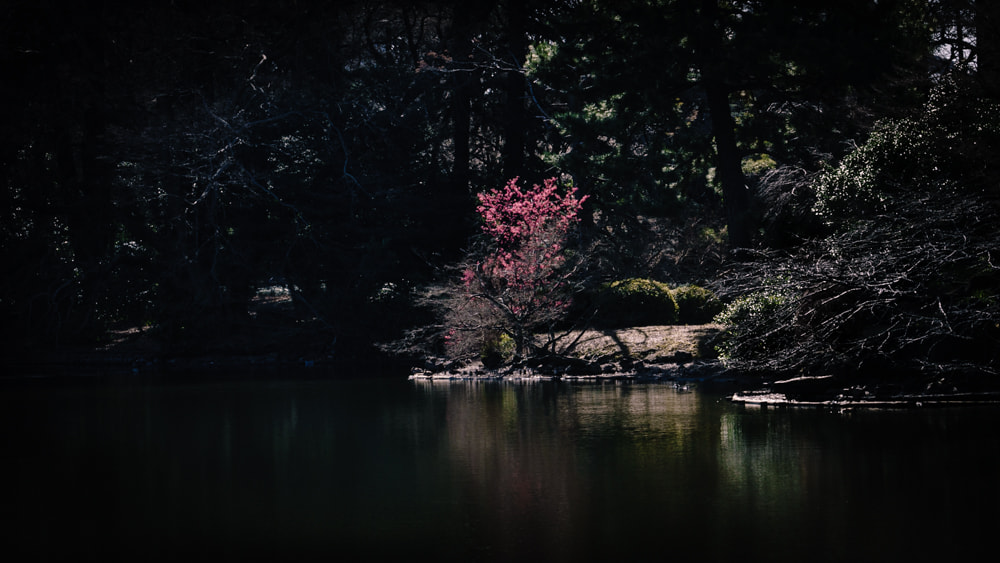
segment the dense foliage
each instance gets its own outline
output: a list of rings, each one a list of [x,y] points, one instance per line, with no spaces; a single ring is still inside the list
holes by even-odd
[[[678,321],[678,305],[673,293],[667,284],[653,280],[642,278],[630,278],[605,284],[599,289],[595,305],[596,313],[594,321],[597,326],[615,328],[648,325],[673,324]]]
[[[948,78],[935,89],[924,108],[912,117],[880,121],[867,141],[835,168],[815,178],[816,210],[830,227],[827,236],[803,243],[790,253],[766,252],[731,273],[723,286],[737,296],[718,320],[734,327],[722,351],[736,366],[782,372],[869,376],[899,374],[997,374],[1000,348],[1000,272],[996,260],[1000,197],[997,173],[989,167],[987,156],[1000,151],[1000,104],[977,95],[978,88]]]
[[[723,304],[715,293],[706,288],[695,285],[684,285],[671,290],[678,307],[678,319],[681,324],[702,324],[712,322],[715,316],[723,311]]]
[[[844,370],[863,364],[994,365],[990,354],[968,352],[992,344],[996,285],[990,223],[995,217],[995,175],[986,165],[994,152],[1000,61],[995,3],[942,0],[852,1],[833,3],[672,0],[504,2],[489,4],[432,0],[312,3],[240,2],[72,5],[21,2],[5,7],[0,22],[0,108],[5,129],[0,144],[0,303],[6,359],[63,346],[105,347],[125,334],[141,334],[161,354],[274,351],[361,359],[404,334],[436,334],[444,302],[476,294],[506,321],[481,323],[476,354],[504,358],[530,353],[529,332],[583,327],[598,319],[592,302],[572,295],[594,296],[617,280],[650,278],[669,285],[683,322],[703,322],[720,307],[710,295],[678,286],[710,286],[733,304],[725,319],[734,325],[725,355],[735,364],[794,370],[818,370],[801,357],[836,358]],[[490,192],[511,177],[542,185],[556,211],[533,210],[543,223],[524,225],[510,193]],[[424,351],[444,344],[432,338],[387,348]],[[773,290],[785,297],[765,308],[755,292]],[[556,197],[556,183],[579,190]],[[950,87],[941,78],[949,72],[960,78]]]

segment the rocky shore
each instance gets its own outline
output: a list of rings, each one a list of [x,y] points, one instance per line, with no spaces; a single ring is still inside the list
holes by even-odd
[[[630,380],[651,381],[738,381],[737,377],[728,370],[717,360],[700,360],[667,364],[648,364],[640,362],[623,365],[619,363],[600,364],[595,362],[568,362],[564,359],[552,360],[545,359],[491,370],[476,362],[460,367],[437,371],[415,367],[408,378],[412,380],[533,380],[590,381]]]
[[[714,342],[723,329],[718,325],[660,325],[609,330],[591,330],[563,335],[556,338],[552,347],[560,353],[532,358],[524,362],[489,370],[480,361],[465,361],[451,362],[431,358],[426,365],[412,370],[410,380],[462,380],[466,379],[595,381],[625,380],[689,382],[724,381],[736,381],[736,375],[725,368],[715,355]]]
[[[1000,385],[982,374],[957,374],[944,378],[922,378],[918,373],[870,379],[818,376],[781,379],[741,373],[726,367],[716,356],[715,343],[723,329],[722,325],[663,325],[568,333],[555,339],[552,354],[491,370],[478,361],[453,361],[431,358],[418,367],[410,368],[409,379],[429,381],[477,380],[481,381],[660,382],[676,385],[680,389],[697,388],[727,395],[732,401],[753,406],[800,406],[848,409],[859,407],[916,407],[1000,404]],[[227,346],[196,354],[166,354],[156,343],[140,332],[125,334],[103,347],[64,347],[18,358],[8,355],[3,363],[7,374],[119,373],[174,372],[214,370],[232,372],[305,369],[314,372],[330,373],[326,368],[345,365],[343,351],[316,333],[313,339],[296,338],[296,346],[280,346],[281,352],[246,346],[229,337]],[[359,360],[349,364],[361,366],[351,372],[406,373],[407,366],[402,359]]]
[[[747,375],[727,368],[715,355],[714,344],[724,328],[719,325],[664,325],[579,333],[565,336],[566,353],[538,358],[519,364],[491,370],[476,362],[433,362],[411,371],[410,380],[448,381],[453,380],[602,382],[608,381],[665,382],[683,389],[696,387],[723,393],[735,402],[758,407],[796,406],[829,408],[839,410],[858,408],[904,408],[946,406],[1000,405],[1000,389],[979,377],[954,377],[947,379],[924,379],[916,375],[898,378],[855,380],[825,376],[800,377],[781,379]]]

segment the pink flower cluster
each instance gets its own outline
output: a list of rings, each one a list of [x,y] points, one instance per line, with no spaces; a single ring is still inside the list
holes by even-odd
[[[500,249],[516,248],[545,232],[565,233],[571,225],[578,220],[578,214],[587,196],[577,199],[575,195],[577,188],[570,188],[564,196],[559,193],[556,178],[545,179],[542,187],[536,184],[530,190],[524,190],[517,185],[519,178],[515,177],[509,181],[503,189],[493,190],[479,194],[480,205],[476,208],[483,220],[482,230],[491,237]]]
[[[578,215],[587,196],[577,199],[575,187],[560,195],[555,177],[545,180],[543,184],[525,190],[518,186],[518,178],[513,178],[502,189],[489,191],[479,195],[480,204],[477,209],[483,220],[482,231],[490,237],[489,250],[475,269],[466,270],[463,275],[463,284],[472,293],[489,293],[493,307],[501,304],[514,316],[530,324],[532,317],[547,317],[569,305],[569,300],[561,290],[567,285],[562,268],[566,259],[563,251],[570,229],[579,220]]]

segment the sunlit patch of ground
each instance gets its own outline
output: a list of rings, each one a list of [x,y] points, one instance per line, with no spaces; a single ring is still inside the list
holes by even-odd
[[[294,307],[292,297],[287,287],[277,285],[261,288],[257,291],[248,308],[249,315],[253,318],[257,318],[261,314],[282,314],[289,315],[294,313]]]
[[[537,359],[495,370],[485,369],[479,361],[456,365],[443,365],[414,369],[410,379],[464,379],[497,378],[520,380],[549,379],[581,380],[628,379],[639,377],[649,380],[700,380],[719,377],[726,372],[715,359],[714,342],[724,328],[720,325],[708,324],[704,325],[662,325],[566,332],[556,335],[556,345],[546,348],[557,355],[549,357],[542,356]],[[544,346],[551,336],[537,335],[538,344]]]
[[[107,335],[108,341],[96,349],[106,351],[116,349],[121,347],[127,343],[136,343],[143,339],[145,332],[142,327],[135,326],[114,330],[108,331]]]
[[[557,337],[555,349],[580,358],[614,360],[631,359],[652,362],[676,356],[678,353],[689,354],[692,359],[701,359],[714,357],[714,341],[723,330],[721,325],[708,324],[704,325],[660,325],[619,329],[587,330],[581,335],[578,331]]]

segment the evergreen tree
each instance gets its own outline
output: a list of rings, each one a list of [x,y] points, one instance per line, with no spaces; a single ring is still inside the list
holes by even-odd
[[[711,175],[710,185],[719,187],[732,247],[750,246],[755,231],[743,159],[764,151],[781,164],[802,164],[789,140],[802,144],[801,117],[814,119],[825,110],[842,111],[839,121],[825,124],[824,135],[840,133],[842,140],[856,125],[843,110],[869,95],[893,73],[926,61],[928,44],[918,2],[880,3],[863,1],[827,4],[784,2],[766,3],[707,0],[638,0],[610,5],[584,2],[571,12],[562,32],[567,41],[536,44],[534,70],[539,81],[549,85],[562,84],[563,110],[554,115],[563,142],[552,158],[580,180],[606,206],[619,201],[710,202],[716,197],[701,180]]]

